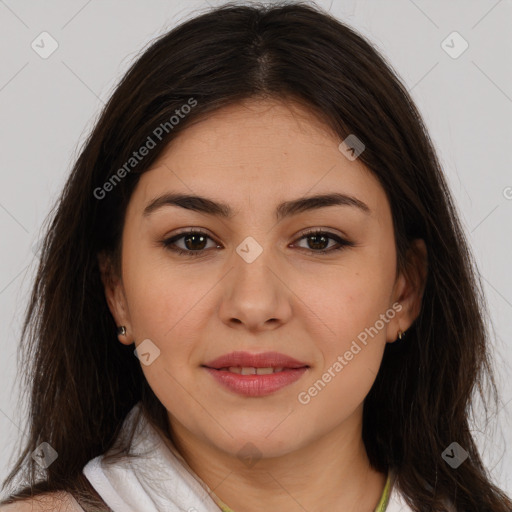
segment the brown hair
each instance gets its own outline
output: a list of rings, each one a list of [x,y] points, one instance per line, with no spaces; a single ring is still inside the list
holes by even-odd
[[[415,512],[442,510],[447,499],[459,510],[510,512],[512,503],[491,481],[483,465],[468,424],[473,394],[496,396],[485,325],[488,315],[479,277],[431,141],[413,101],[385,58],[360,35],[316,6],[304,2],[268,5],[249,5],[226,4],[190,19],[156,40],[131,67],[108,102],[80,154],[50,220],[42,248],[40,263],[22,331],[22,346],[26,389],[30,389],[29,437],[19,459],[4,483],[4,488],[22,474],[27,486],[12,496],[20,498],[63,489],[75,495],[85,509],[107,509],[81,472],[86,462],[110,449],[128,412],[138,401],[156,427],[168,433],[167,412],[149,387],[132,348],[118,343],[115,324],[106,303],[97,257],[101,251],[113,254],[119,263],[120,239],[126,207],[141,174],[148,170],[169,142],[189,125],[222,107],[249,98],[293,99],[310,107],[342,140],[353,133],[367,146],[359,158],[381,182],[391,204],[397,248],[397,268],[405,270],[407,249],[415,238],[424,238],[430,257],[421,311],[403,340],[386,346],[381,368],[364,404],[363,437],[371,464],[380,472],[395,471],[397,486]],[[192,98],[195,103],[173,128],[163,132],[157,147],[118,180],[112,178],[159,125],[165,123]],[[43,440],[58,452],[58,457],[37,480],[39,469],[30,455]],[[440,455],[455,440],[469,453],[469,458],[454,471]],[[112,186],[103,198],[99,191],[109,179]]]

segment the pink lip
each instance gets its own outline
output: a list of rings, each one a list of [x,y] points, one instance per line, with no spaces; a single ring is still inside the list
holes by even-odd
[[[257,354],[238,351],[220,357],[204,365],[205,369],[222,385],[234,392],[242,395],[255,397],[268,395],[298,380],[310,368],[307,364],[285,355],[275,352],[268,352]],[[276,373],[263,375],[243,375],[227,371],[228,367],[283,368],[283,370]]]
[[[248,352],[236,351],[229,354],[226,354],[204,364],[204,366],[215,369],[234,367],[253,367],[258,368],[279,367],[295,369],[299,368],[308,367],[307,363],[301,362],[295,359],[280,353],[274,352],[267,352],[256,354],[252,354]]]
[[[242,395],[254,397],[268,395],[296,381],[309,369],[305,367],[294,369],[286,369],[276,373],[265,375],[243,375],[234,373],[224,370],[219,370],[206,367],[206,370],[221,384],[232,391]]]

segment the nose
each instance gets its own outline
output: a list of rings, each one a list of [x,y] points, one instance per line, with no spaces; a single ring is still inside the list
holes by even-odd
[[[291,302],[293,294],[283,278],[284,273],[280,270],[276,261],[271,259],[266,248],[253,262],[249,263],[237,254],[233,255],[233,267],[224,280],[224,291],[219,313],[223,322],[234,328],[244,329],[251,332],[255,332],[275,329],[289,321],[292,313],[292,307]]]

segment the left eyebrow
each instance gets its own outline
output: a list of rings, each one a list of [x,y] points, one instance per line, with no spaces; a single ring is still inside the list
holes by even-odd
[[[353,196],[339,193],[331,193],[305,197],[280,203],[276,209],[275,215],[277,220],[292,216],[306,211],[319,209],[332,206],[346,206],[355,207],[367,215],[371,215],[371,210],[365,203]],[[143,216],[148,216],[156,210],[165,206],[175,206],[205,214],[230,219],[234,216],[234,212],[228,204],[215,201],[205,197],[194,195],[178,193],[167,193],[152,200],[144,209]]]

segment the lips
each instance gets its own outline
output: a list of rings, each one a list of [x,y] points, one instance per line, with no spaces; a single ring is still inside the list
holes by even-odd
[[[226,389],[237,394],[249,397],[262,397],[273,393],[292,384],[298,380],[308,371],[309,365],[283,354],[275,352],[268,352],[257,354],[253,354],[246,352],[232,352],[211,361],[202,366],[212,377]]]
[[[222,369],[231,371],[232,368],[238,373],[236,368],[245,369],[272,369],[274,372],[278,370],[295,369],[308,367],[309,365],[284,354],[276,352],[267,352],[256,354],[240,351],[237,351],[221,356],[203,365],[209,368],[220,370]]]

